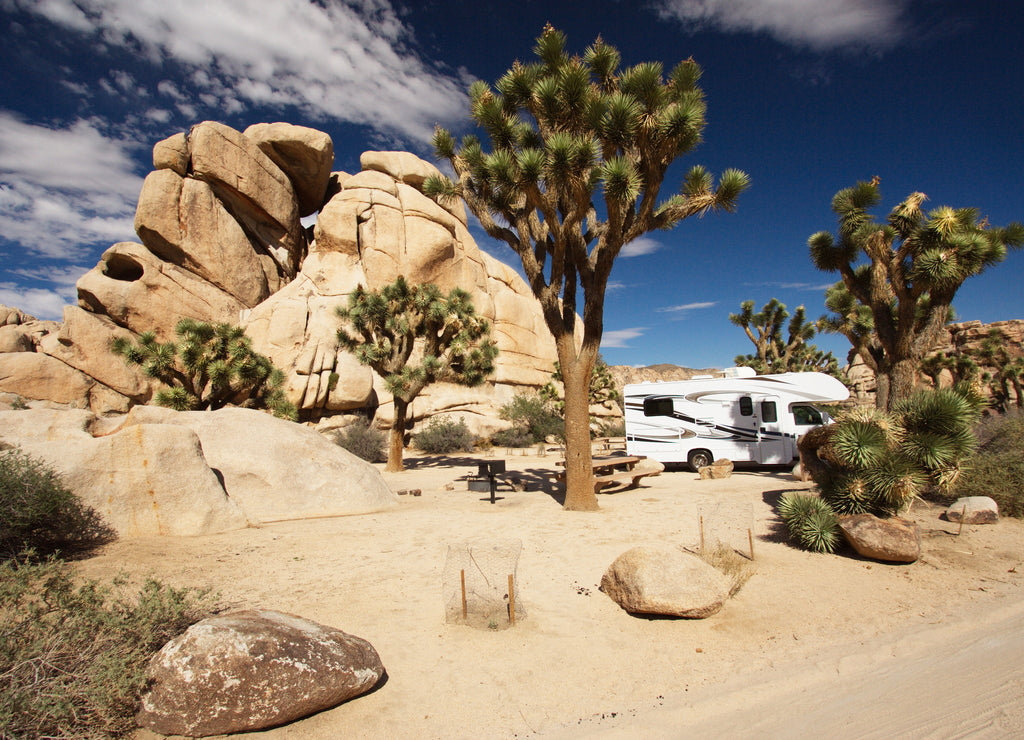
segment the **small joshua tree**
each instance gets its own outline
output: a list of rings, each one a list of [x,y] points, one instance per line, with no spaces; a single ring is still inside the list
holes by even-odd
[[[348,306],[337,308],[337,315],[349,324],[353,333],[344,328],[338,330],[339,343],[354,353],[355,357],[380,375],[394,400],[394,423],[391,430],[386,471],[403,471],[404,436],[409,427],[408,408],[415,397],[430,384],[441,381],[473,386],[482,384],[493,371],[497,348],[491,339],[489,322],[476,314],[468,293],[456,287],[445,297],[437,286],[429,283],[410,285],[402,276],[378,291],[369,291],[360,286],[350,294]],[[412,361],[413,351],[419,348],[418,361]]]
[[[828,352],[824,352],[808,342],[815,336],[820,326],[819,322],[807,322],[805,306],[798,306],[791,318],[786,305],[773,298],[754,314],[754,302],[750,300],[741,302],[741,313],[729,315],[730,322],[743,329],[746,335],[755,346],[756,355],[738,355],[733,363],[750,367],[759,373],[774,373],[808,371],[824,372],[839,377],[838,361]],[[783,326],[789,318],[784,337]]]
[[[146,374],[169,386],[157,392],[155,399],[156,404],[179,410],[214,410],[236,403],[270,410],[277,416],[294,420],[298,416],[294,405],[287,401],[283,391],[284,375],[270,360],[252,349],[251,341],[240,327],[224,323],[212,324],[187,318],[180,320],[175,329],[178,342],[159,343],[154,332],[143,332],[136,343],[124,337],[116,337],[111,344],[111,349],[129,364],[140,366]]]

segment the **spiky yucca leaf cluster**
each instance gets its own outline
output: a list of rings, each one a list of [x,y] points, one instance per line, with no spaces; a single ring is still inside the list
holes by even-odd
[[[169,386],[158,391],[154,400],[158,404],[178,410],[215,410],[234,403],[266,408],[281,418],[295,419],[297,415],[294,405],[287,401],[283,391],[284,375],[268,358],[254,351],[250,340],[241,328],[226,323],[212,324],[185,318],[176,325],[177,342],[159,343],[154,332],[143,332],[136,343],[124,337],[114,338],[110,348],[130,365],[139,365],[146,374],[159,380]]]
[[[791,540],[801,548],[817,553],[833,553],[838,546],[840,541],[840,531],[835,513],[828,503],[817,497],[798,493],[789,493],[782,496],[778,508],[779,514],[786,526]]]
[[[981,397],[969,385],[959,385],[951,389],[919,391],[896,406],[891,413],[872,409],[856,408],[841,416],[837,422],[824,430],[828,440],[815,451],[825,466],[814,475],[822,498],[836,512],[842,514],[871,513],[882,516],[891,516],[902,510],[926,488],[945,490],[956,480],[961,464],[975,449],[975,438],[972,429],[983,405]]]

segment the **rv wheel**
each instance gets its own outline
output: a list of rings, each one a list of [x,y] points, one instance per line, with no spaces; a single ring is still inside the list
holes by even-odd
[[[699,472],[700,468],[710,465],[713,461],[713,455],[707,450],[692,450],[688,455],[688,465],[693,472]]]

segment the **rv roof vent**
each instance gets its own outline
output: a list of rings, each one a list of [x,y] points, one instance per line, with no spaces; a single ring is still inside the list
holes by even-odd
[[[730,378],[743,378],[754,377],[756,376],[756,372],[753,368],[745,366],[726,368],[723,372],[723,377]]]

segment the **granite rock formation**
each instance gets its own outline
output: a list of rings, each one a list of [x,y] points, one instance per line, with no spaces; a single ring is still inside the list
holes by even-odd
[[[326,133],[284,123],[256,124],[241,132],[209,120],[154,145],[153,170],[144,180],[134,223],[140,242],[113,244],[77,285],[78,305],[65,307],[63,322],[37,321],[15,309],[0,309],[0,391],[26,400],[89,409],[97,413],[122,412],[151,400],[156,384],[108,350],[112,337],[153,331],[162,342],[171,339],[181,317],[243,325],[257,349],[286,372],[288,397],[300,408],[300,419],[328,427],[341,425],[355,413],[375,417],[381,426],[390,422],[390,401],[379,378],[337,345],[335,309],[358,284],[376,290],[402,274],[410,281],[436,283],[444,292],[457,286],[469,292],[477,311],[492,322],[492,333],[500,352],[493,380],[478,389],[439,385],[431,387],[414,403],[413,418],[420,419],[439,413],[459,414],[478,433],[500,428],[497,410],[519,391],[537,388],[549,380],[556,356],[533,293],[515,271],[480,250],[469,231],[461,202],[444,208],[422,194],[423,181],[438,170],[409,152],[365,152],[358,173],[331,172],[334,148]],[[317,214],[314,227],[305,227],[300,219]]]

